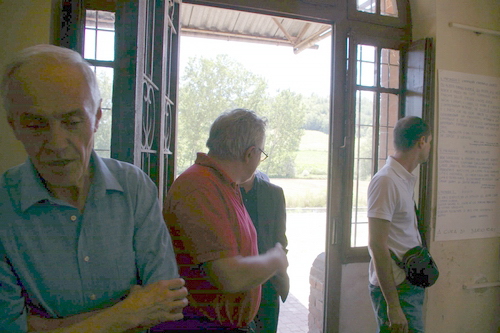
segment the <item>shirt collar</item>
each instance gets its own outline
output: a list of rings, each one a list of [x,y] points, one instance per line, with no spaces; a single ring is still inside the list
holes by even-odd
[[[94,166],[94,175],[92,183],[92,187],[95,194],[99,196],[104,196],[107,190],[112,190],[117,191],[124,192],[123,188],[108,167],[102,158],[100,157],[93,151],[92,153],[91,162]]]
[[[399,177],[414,184],[417,178],[418,177],[411,173],[407,170],[395,159],[391,156],[389,156],[387,160],[387,164],[392,168]]]
[[[41,178],[35,168],[29,157],[26,162],[20,167],[21,178],[20,185],[20,191],[21,195],[20,198],[21,210],[24,212],[33,205],[38,202],[45,200],[53,200],[56,198],[53,198],[43,184]]]
[[[239,186],[239,185],[230,178],[220,165],[209,156],[207,154],[199,152],[198,154],[197,152],[197,157],[195,163],[196,164],[207,167],[213,169],[216,175],[224,182],[228,183],[232,187],[238,190]]]
[[[29,157],[26,162],[21,167],[21,181],[20,185],[21,199],[20,197],[21,209],[23,212],[35,204],[41,201],[49,200],[60,205],[68,205],[68,203],[53,197],[44,185],[41,178],[30,159]],[[103,196],[107,190],[114,190],[123,192],[123,188],[116,179],[102,159],[93,150],[90,163],[94,164],[94,174],[89,195],[92,191],[97,196]]]

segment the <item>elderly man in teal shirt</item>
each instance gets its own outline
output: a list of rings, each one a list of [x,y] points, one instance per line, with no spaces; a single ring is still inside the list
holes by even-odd
[[[100,158],[93,150],[93,137],[101,118],[100,97],[94,73],[77,52],[49,45],[38,45],[25,50],[7,67],[2,80],[1,90],[8,121],[17,139],[22,142],[28,155],[27,162],[7,171],[0,180],[0,332],[138,332],[161,322],[182,319],[182,308],[187,304],[184,281],[179,278],[170,238],[163,221],[157,198],[157,189],[150,179],[137,167],[116,160]]]

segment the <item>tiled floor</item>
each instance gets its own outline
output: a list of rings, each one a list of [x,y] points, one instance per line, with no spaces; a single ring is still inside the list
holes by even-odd
[[[285,303],[280,303],[280,315],[278,325],[278,333],[308,333],[308,309],[302,304],[298,300],[293,294],[289,294]]]

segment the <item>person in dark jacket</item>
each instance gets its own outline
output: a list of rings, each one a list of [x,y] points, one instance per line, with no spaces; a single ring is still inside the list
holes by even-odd
[[[259,253],[264,253],[275,246],[276,243],[281,243],[286,252],[287,240],[285,233],[286,231],[286,207],[283,189],[275,184],[270,183],[268,176],[264,173],[257,170],[253,177],[246,182],[240,185],[240,188],[245,206],[253,222],[257,232],[258,247]],[[289,278],[286,272],[283,274],[279,274],[267,281],[262,286],[262,295],[260,307],[255,319],[256,333],[274,333],[277,331],[279,312],[279,296],[283,302],[286,300],[289,290]]]

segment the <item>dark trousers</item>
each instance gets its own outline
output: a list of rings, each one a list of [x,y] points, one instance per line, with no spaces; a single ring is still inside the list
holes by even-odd
[[[256,333],[276,333],[277,331],[279,312],[279,296],[277,292],[270,281],[268,281],[262,285],[262,289],[261,304],[257,314],[254,320]]]

